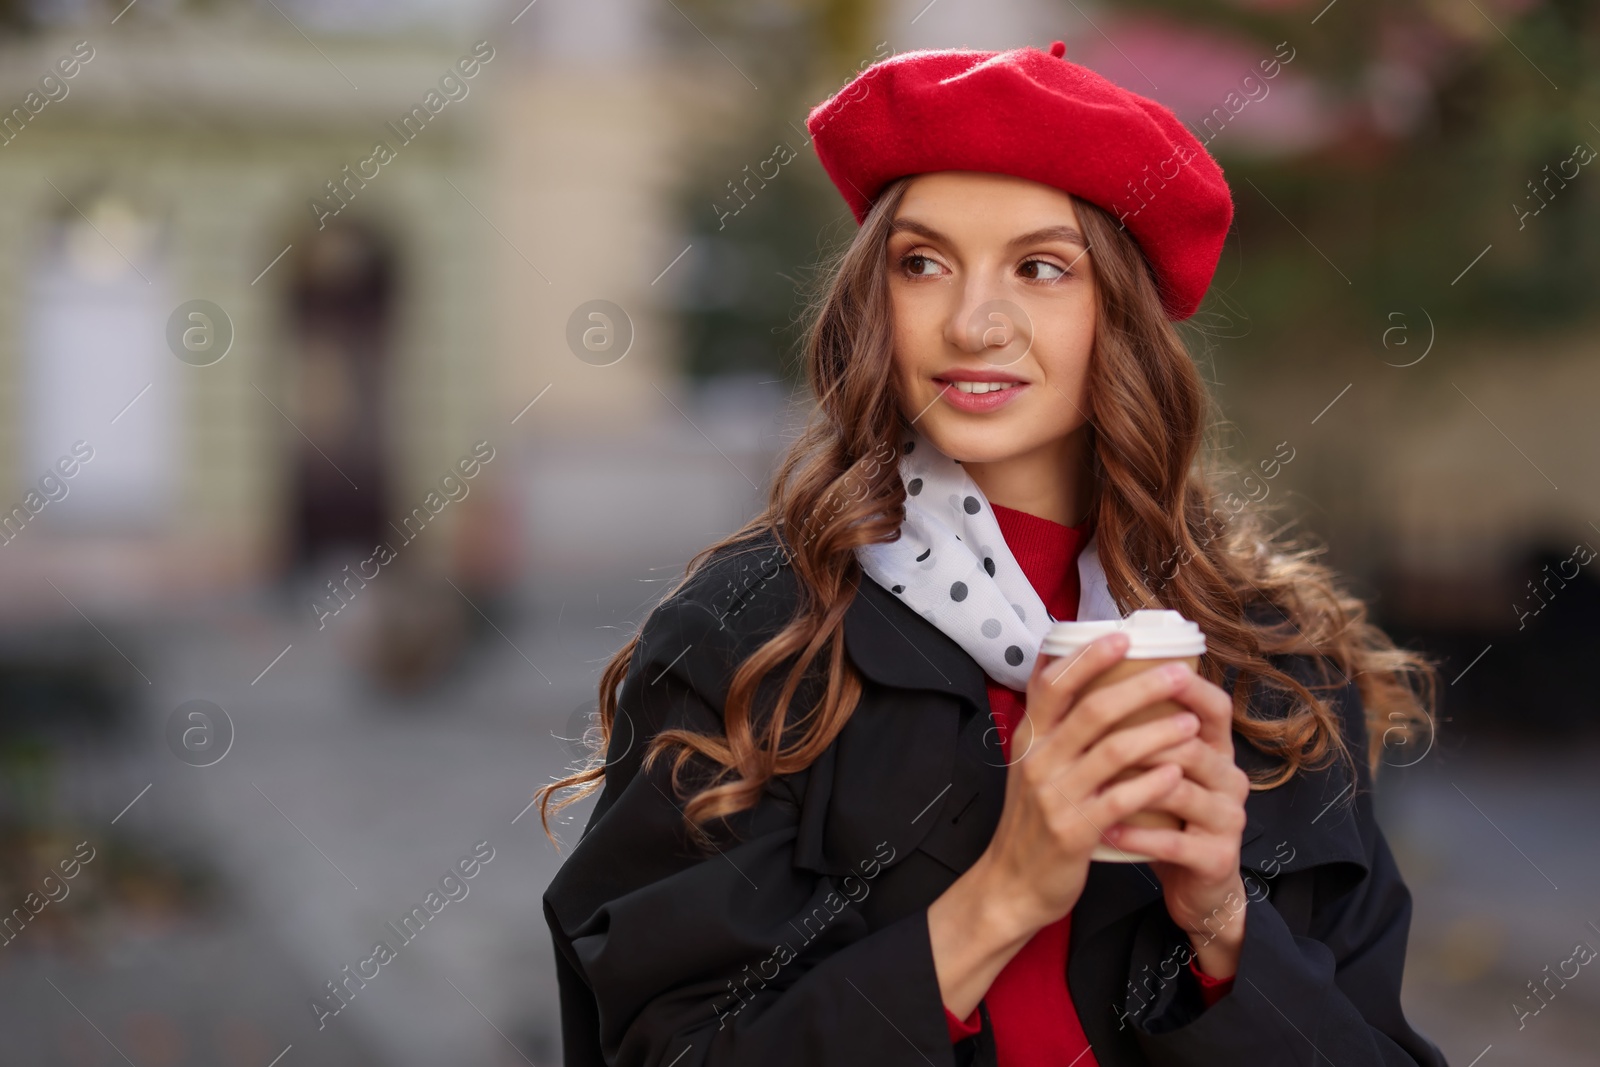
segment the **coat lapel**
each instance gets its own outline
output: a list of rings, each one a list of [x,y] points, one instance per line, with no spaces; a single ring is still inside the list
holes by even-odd
[[[972,741],[974,723],[988,724],[985,677],[981,668],[961,647],[864,573],[844,621],[845,650],[863,679],[882,688],[876,694],[869,690],[833,745],[809,769],[813,779],[802,815],[796,847],[797,863],[826,874],[849,874],[862,859],[881,854],[881,844],[887,841],[899,858],[918,846],[938,827],[941,833],[950,830],[948,812],[963,812],[981,792],[1003,797],[1004,775],[988,783],[970,758],[958,758],[958,748]],[[981,829],[970,820],[956,827],[982,850]]]
[[[846,649],[859,672],[879,684],[902,689],[932,690],[960,697],[969,710],[987,710],[985,676],[975,660],[954,641],[863,572],[855,599],[847,610],[844,623]]]

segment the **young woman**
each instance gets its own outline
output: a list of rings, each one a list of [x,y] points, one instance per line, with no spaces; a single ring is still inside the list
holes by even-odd
[[[1310,550],[1275,540],[1261,515],[1201,461],[1211,414],[1201,380],[1172,323],[1193,313],[1210,282],[1233,209],[1220,169],[1170,112],[1066,61],[1059,42],[1049,51],[903,53],[870,68],[810,115],[813,143],[862,226],[835,265],[804,350],[817,413],[778,469],[764,513],[702,553],[601,675],[599,743],[589,764],[538,792],[547,834],[554,791],[601,795],[580,841],[543,897],[555,946],[568,1067],[611,1065],[1312,1065],[1444,1064],[1439,1051],[1405,1021],[1399,997],[1411,902],[1371,807],[1381,749],[1432,728],[1433,664],[1389,642]],[[1207,635],[1200,669],[1152,670],[1085,692],[1128,648],[1121,632],[1057,660],[1038,652],[1052,620],[1119,619],[1144,606],[1178,610]],[[1251,497],[1294,453],[1286,441],[1241,483]],[[1169,698],[1186,712],[1113,731],[1128,714]],[[1178,816],[1176,831],[1117,825],[1141,809]],[[1090,863],[1097,846],[1151,860]]]

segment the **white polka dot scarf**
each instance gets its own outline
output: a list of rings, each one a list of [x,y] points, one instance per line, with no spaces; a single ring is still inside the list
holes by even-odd
[[[1040,644],[1054,621],[1007,545],[986,497],[959,463],[941,452],[918,430],[901,443],[900,472],[907,491],[906,514],[898,541],[860,546],[855,552],[864,571],[966,650],[990,677],[1014,690],[1025,691]],[[1108,594],[1094,536],[1079,553],[1080,599],[1078,621],[1117,619],[1124,617]]]

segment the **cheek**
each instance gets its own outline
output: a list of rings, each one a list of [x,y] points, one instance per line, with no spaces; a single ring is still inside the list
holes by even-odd
[[[891,346],[894,377],[903,386],[917,379],[922,364],[935,349],[930,349],[929,324],[931,320],[925,308],[921,307],[913,295],[891,286],[889,298],[891,325]]]
[[[1045,321],[1037,323],[1033,352],[1049,383],[1071,398],[1072,403],[1080,403],[1094,347],[1095,325],[1093,310],[1091,305],[1087,307],[1075,307],[1069,312],[1051,316]],[[1064,405],[1068,400],[1052,389],[1048,392]]]

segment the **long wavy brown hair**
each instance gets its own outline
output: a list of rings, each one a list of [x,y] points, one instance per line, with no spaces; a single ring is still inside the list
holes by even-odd
[[[1167,319],[1154,277],[1138,245],[1116,219],[1090,202],[1073,199],[1093,260],[1099,315],[1086,388],[1095,477],[1090,519],[1111,595],[1124,613],[1140,608],[1172,608],[1198,623],[1208,639],[1200,673],[1217,684],[1235,667],[1234,727],[1273,762],[1272,771],[1254,773],[1252,789],[1273,788],[1299,772],[1362,759],[1375,774],[1385,748],[1433,738],[1438,677],[1435,660],[1394,645],[1320,557],[1324,547],[1268,528],[1280,506],[1251,505],[1225,486],[1238,484],[1249,498],[1283,456],[1260,460],[1260,475],[1228,465],[1215,441],[1224,425],[1177,327]],[[908,428],[894,392],[886,242],[909,177],[886,186],[849,244],[826,265],[803,345],[804,370],[816,405],[807,426],[781,459],[763,511],[739,530],[695,554],[665,601],[713,555],[773,533],[780,537],[801,592],[794,618],[738,666],[729,684],[720,736],[670,728],[653,736],[644,752],[644,767],[672,753],[672,780],[692,836],[703,837],[705,823],[753,807],[772,777],[806,769],[839,734],[859,701],[861,682],[844,654],[843,620],[862,575],[853,550],[861,544],[894,540],[904,518],[905,490],[894,461]],[[587,761],[534,793],[547,836],[550,815],[601,788],[620,686],[639,640],[637,633],[612,656],[600,678],[598,722]],[[1367,752],[1351,753],[1337,715],[1315,690],[1337,690],[1351,678],[1358,684],[1368,726]],[[1251,714],[1252,680],[1293,696],[1286,717],[1266,719]],[[1320,679],[1309,687],[1268,661],[1271,654],[1319,655]],[[826,669],[820,702],[791,713],[795,695],[820,658]],[[758,685],[787,665],[788,672],[771,710],[754,707]],[[697,755],[709,772],[687,791],[680,774]],[[784,531],[806,530],[804,541],[781,536]],[[573,790],[551,808],[552,795]]]

